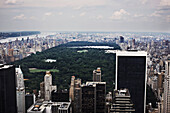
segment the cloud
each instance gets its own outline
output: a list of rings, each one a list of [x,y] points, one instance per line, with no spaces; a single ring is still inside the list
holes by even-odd
[[[117,20],[125,18],[123,17],[131,14],[128,13],[128,12],[123,9],[120,9],[120,11],[115,11],[110,18],[113,19]]]
[[[72,14],[71,18],[75,18],[74,14],[73,16]]]
[[[98,20],[103,19],[103,16],[101,15],[99,15],[95,18]]]
[[[146,4],[147,0],[141,0],[142,5],[143,4]]]
[[[3,2],[7,5],[14,5],[12,6],[17,5],[21,5],[23,2],[23,0],[6,0]]]
[[[2,7],[7,7],[6,4],[14,4],[19,3],[21,1],[22,4],[20,5],[23,7],[50,7],[61,8],[68,7],[79,10],[82,7],[88,7],[99,6],[103,6],[107,4],[108,4],[108,2],[109,0],[2,0],[4,1],[5,1],[5,4],[3,4],[4,6]],[[0,1],[3,1],[1,0]]]
[[[149,16],[154,17],[160,17],[161,15],[160,16],[161,11],[156,11],[154,12]]]
[[[21,14],[12,18],[15,20],[23,20],[27,19],[24,14]]]
[[[161,0],[160,3],[161,6],[170,6],[170,0]]]
[[[37,18],[33,16],[32,16],[30,17],[29,18],[29,19],[34,20],[38,19]]]
[[[81,16],[85,16],[86,14],[86,12],[83,12],[79,15]]]
[[[143,17],[143,14],[134,14],[134,17],[137,17],[135,18],[139,17]]]
[[[52,14],[52,12],[47,12],[43,15],[47,16],[51,16]]]
[[[59,12],[58,15],[63,15],[63,12]]]
[[[166,17],[166,21],[169,22],[170,22],[170,15],[167,15]]]
[[[27,15],[27,17],[23,14],[21,14],[12,18],[15,20],[36,20],[38,19],[34,16],[32,16],[28,17]]]
[[[77,6],[72,9],[77,10],[78,10],[82,8],[82,6]]]
[[[6,4],[16,4],[18,2],[15,0],[6,0],[5,3]]]

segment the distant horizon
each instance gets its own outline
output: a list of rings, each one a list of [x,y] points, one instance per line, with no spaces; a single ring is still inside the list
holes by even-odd
[[[157,31],[96,31],[98,30],[94,31],[96,30],[92,31],[79,31],[81,30],[77,31],[79,30],[75,31],[70,31],[72,30],[68,31],[70,30],[64,31],[65,30],[61,31],[47,31],[43,30],[45,31],[37,30],[17,30],[19,31],[13,30],[15,31],[0,31],[2,33],[8,32],[6,33],[11,32],[33,32],[38,31],[42,33],[43,32],[77,32],[82,33],[80,32],[84,33],[91,32],[92,33],[96,33],[94,32],[99,33],[103,33],[101,32],[106,33],[168,33],[169,35],[170,31],[169,32]]]

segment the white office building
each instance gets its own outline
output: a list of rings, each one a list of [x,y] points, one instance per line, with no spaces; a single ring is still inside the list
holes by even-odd
[[[17,82],[16,89],[17,91],[16,90],[17,94],[17,105],[18,113],[25,113],[25,91],[24,80],[22,71],[20,67],[15,69],[16,70],[16,74]]]
[[[50,72],[51,71],[47,71],[45,77],[44,78],[45,92],[45,100],[48,101],[51,99],[51,93],[53,90],[57,90],[57,87],[52,85],[52,76]]]

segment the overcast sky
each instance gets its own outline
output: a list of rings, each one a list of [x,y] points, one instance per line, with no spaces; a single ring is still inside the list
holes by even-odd
[[[28,30],[49,31],[122,31],[157,32],[170,32],[170,0],[0,0],[0,31],[15,31]]]

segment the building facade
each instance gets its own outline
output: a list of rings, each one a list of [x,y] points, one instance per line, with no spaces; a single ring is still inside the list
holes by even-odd
[[[97,70],[94,70],[93,73],[93,82],[101,82],[101,70],[98,66]]]
[[[86,85],[82,85],[82,113],[96,113],[96,86],[93,84],[90,84]]]
[[[17,103],[18,113],[25,113],[25,88],[23,74],[21,68],[19,67],[20,68],[15,68],[16,72],[17,82],[17,88],[16,86],[17,94]]]
[[[147,54],[146,52],[130,51],[117,51],[116,54],[116,75],[115,80],[116,84],[115,85],[115,89],[127,88],[128,89],[130,93],[132,98],[131,98],[134,104],[134,106],[136,113],[145,113],[146,95],[146,78],[147,80],[146,73],[146,60]]]
[[[73,107],[74,105],[73,109],[74,108],[73,112],[74,110],[74,113],[81,113],[82,102],[81,104],[82,100],[82,96],[81,87],[81,79],[76,79],[78,80],[75,80],[74,94],[74,100]]]
[[[15,67],[12,65],[0,65],[0,113],[17,113],[16,92],[16,82]]]
[[[131,97],[129,92],[128,89],[123,89],[119,90],[114,90],[113,95],[113,103],[110,110],[110,113],[120,113],[118,112],[127,113],[135,113],[135,111],[133,103],[131,100]]]
[[[86,82],[86,84],[84,85],[82,85],[82,104],[81,102],[82,106],[82,113],[105,113],[106,111],[106,82]]]
[[[170,113],[170,60],[166,61],[166,70],[164,84],[164,91],[163,100],[164,98],[163,103],[163,112],[166,113]]]
[[[53,90],[57,90],[56,86],[53,86],[52,83],[52,76],[50,72],[51,71],[47,71],[45,76],[44,77],[44,82],[45,96],[45,100],[50,100],[51,98],[51,93]]]

